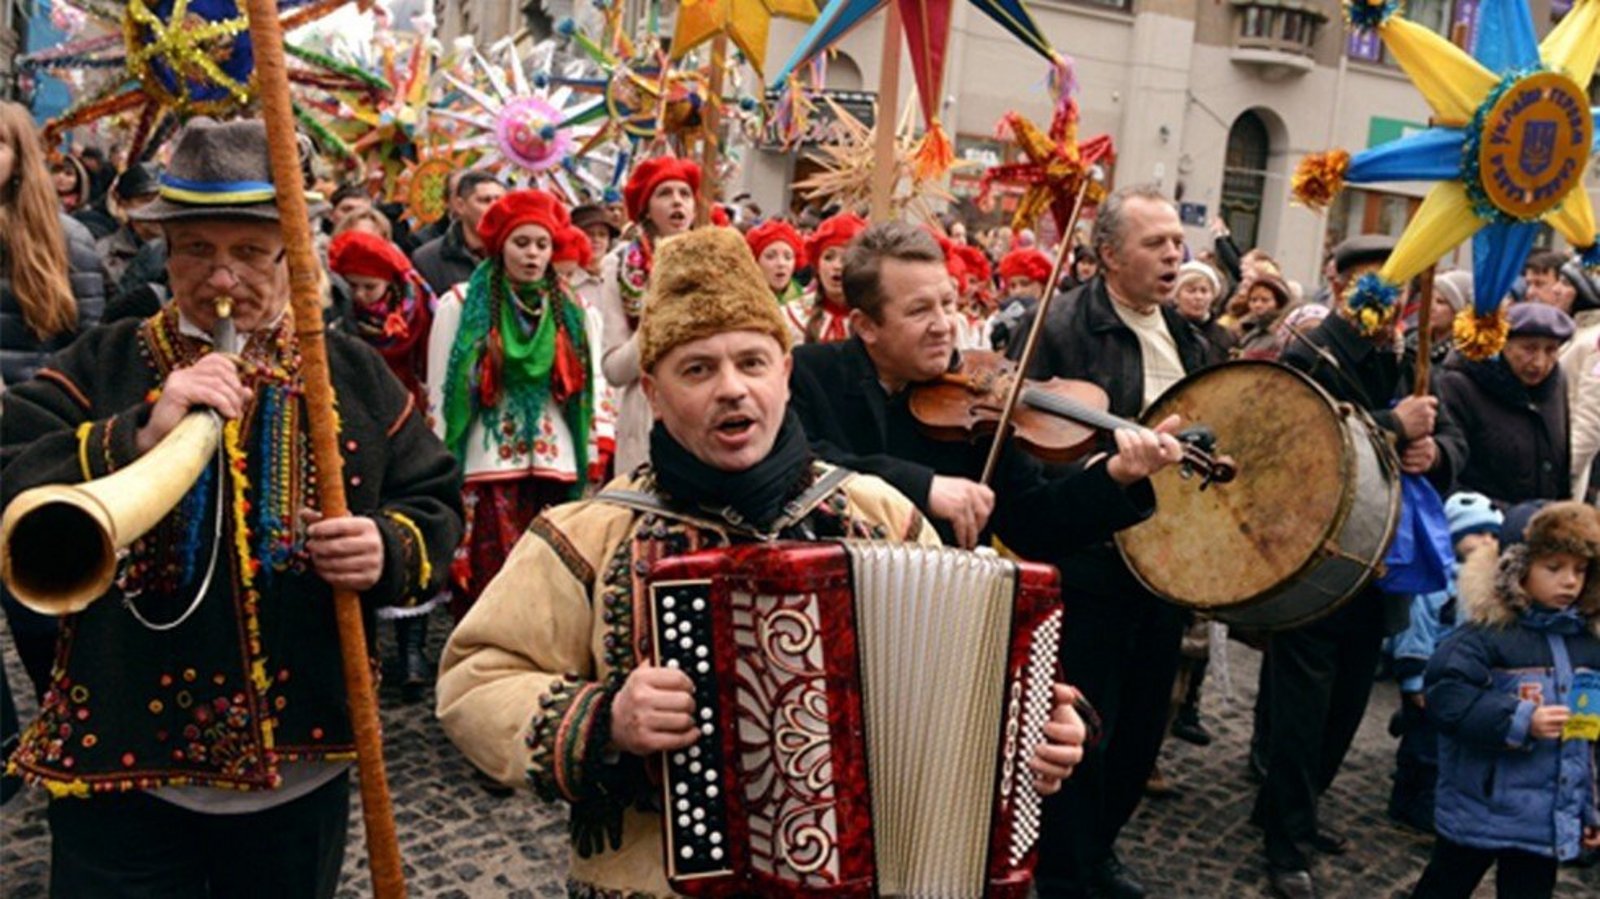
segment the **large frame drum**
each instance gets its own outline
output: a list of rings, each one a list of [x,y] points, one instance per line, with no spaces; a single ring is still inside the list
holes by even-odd
[[[1208,425],[1217,435],[1219,449],[1238,463],[1237,479],[1201,490],[1172,466],[1152,477],[1158,510],[1152,518],[1117,535],[1117,544],[1132,573],[1156,595],[1239,628],[1265,630],[1293,628],[1333,612],[1378,573],[1399,519],[1398,457],[1366,411],[1337,401],[1305,374],[1272,362],[1240,361],[1201,371],[1170,387],[1142,417],[1148,425],[1178,413],[1184,422]]]

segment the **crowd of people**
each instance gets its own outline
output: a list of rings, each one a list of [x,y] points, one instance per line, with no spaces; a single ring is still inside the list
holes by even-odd
[[[1147,589],[1116,550],[1111,535],[1159,513],[1149,477],[1183,459],[1178,417],[1109,434],[1086,462],[1051,466],[1008,444],[986,481],[987,443],[938,440],[916,421],[907,398],[967,352],[1020,357],[1036,327],[1027,376],[1089,381],[1106,392],[1110,413],[1134,421],[1184,378],[1235,359],[1275,362],[1301,371],[1337,400],[1365,410],[1393,447],[1398,468],[1438,490],[1459,565],[1445,590],[1412,597],[1370,585],[1325,618],[1255,638],[1265,651],[1249,764],[1261,783],[1254,810],[1274,891],[1293,899],[1316,896],[1314,856],[1347,852],[1350,840],[1317,813],[1363,718],[1379,668],[1391,671],[1402,695],[1391,817],[1438,836],[1415,897],[1467,896],[1494,863],[1501,896],[1550,896],[1558,866],[1600,851],[1595,739],[1571,736],[1575,695],[1600,697],[1600,479],[1600,282],[1567,253],[1536,251],[1511,297],[1505,350],[1481,362],[1452,351],[1450,320],[1473,302],[1470,273],[1446,272],[1410,291],[1392,324],[1362,329],[1341,300],[1348,285],[1386,260],[1394,241],[1368,234],[1329,247],[1322,285],[1291,281],[1267,251],[1237,247],[1219,221],[1210,247],[1190,246],[1173,201],[1151,185],[1114,190],[1065,249],[1063,268],[1031,232],[1000,228],[969,240],[965,223],[869,221],[852,210],[765,218],[749,204],[706,204],[698,165],[666,155],[638,163],[617,202],[575,205],[470,168],[450,178],[447,217],[420,229],[358,187],[330,185],[311,196],[351,518],[322,519],[308,450],[284,248],[260,122],[194,120],[176,138],[169,164],[116,167],[100,153],[51,154],[22,107],[0,103],[0,376],[4,383],[3,494],[106,476],[150,451],[195,407],[219,413],[228,467],[204,476],[122,562],[115,595],[61,622],[4,598],[13,643],[42,711],[10,753],[9,770],[51,791],[52,895],[332,896],[345,848],[351,739],[329,600],[332,587],[360,591],[370,627],[392,621],[396,656],[383,664],[409,704],[436,692],[438,719],[493,792],[521,787],[572,807],[570,896],[666,896],[660,797],[645,759],[693,744],[695,699],[683,672],[649,664],[640,600],[651,561],[695,550],[777,539],[868,538],[1005,550],[1059,568],[1067,617],[1047,739],[1029,764],[1045,803],[1035,888],[1041,898],[1146,895],[1116,854],[1118,836],[1144,798],[1174,790],[1155,765],[1166,737],[1210,743],[1200,710],[1210,624]],[[222,298],[241,337],[237,353],[214,351]],[[428,621],[452,620],[442,659],[426,657]],[[1426,301],[1429,375],[1420,383],[1419,303]]]

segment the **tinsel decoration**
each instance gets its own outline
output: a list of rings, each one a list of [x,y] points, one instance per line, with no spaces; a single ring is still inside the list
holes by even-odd
[[[1363,334],[1370,337],[1379,333],[1393,321],[1397,314],[1400,286],[1384,280],[1374,273],[1363,274],[1345,296],[1345,305],[1350,315]]]
[[[1353,30],[1365,30],[1378,28],[1401,11],[1403,5],[1402,0],[1348,0],[1344,5],[1344,16],[1346,21]]]
[[[1597,235],[1595,243],[1579,250],[1579,262],[1584,268],[1592,273],[1600,273],[1600,235]]]
[[[1312,209],[1319,210],[1326,208],[1344,187],[1346,174],[1350,164],[1350,154],[1341,148],[1325,152],[1310,154],[1301,159],[1291,180],[1292,193],[1296,202]]]
[[[942,177],[951,167],[955,160],[954,149],[939,120],[934,118],[930,123],[927,131],[922,138],[911,160],[915,176],[920,180],[930,180]]]
[[[1487,315],[1480,315],[1468,307],[1460,311],[1453,320],[1452,330],[1455,349],[1468,359],[1475,361],[1487,360],[1501,351],[1509,334],[1509,317],[1503,312],[1494,312]]]
[[[1484,221],[1506,223],[1539,221],[1540,214],[1525,219],[1509,215],[1492,201],[1483,183],[1480,167],[1480,150],[1488,116],[1508,90],[1516,86],[1519,80],[1540,70],[1536,68],[1531,70],[1520,70],[1507,73],[1478,106],[1469,127],[1465,129],[1461,157],[1461,180],[1475,214]]]

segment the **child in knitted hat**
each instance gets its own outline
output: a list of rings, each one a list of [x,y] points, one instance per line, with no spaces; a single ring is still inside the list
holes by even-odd
[[[1410,626],[1392,639],[1391,650],[1402,703],[1390,725],[1391,733],[1400,737],[1388,813],[1392,819],[1427,833],[1434,827],[1434,793],[1437,776],[1437,731],[1426,716],[1422,674],[1440,641],[1455,628],[1457,613],[1457,585],[1454,569],[1444,590],[1415,597],[1410,606]],[[1498,534],[1505,518],[1483,494],[1463,491],[1449,496],[1444,508],[1457,561],[1464,561],[1473,551],[1482,546],[1498,548]]]
[[[1497,865],[1497,896],[1547,897],[1552,894],[1559,863],[1577,858],[1581,850],[1600,848],[1600,797],[1597,793],[1594,754],[1600,704],[1600,509],[1570,501],[1548,504],[1529,523],[1526,543],[1498,553],[1482,546],[1470,556],[1460,576],[1461,627],[1443,642],[1425,673],[1427,712],[1440,730],[1435,848],[1412,898],[1469,897],[1491,865]]]

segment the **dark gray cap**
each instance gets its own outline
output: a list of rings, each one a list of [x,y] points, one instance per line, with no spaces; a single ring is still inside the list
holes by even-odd
[[[203,218],[250,218],[274,221],[279,219],[269,157],[265,124],[258,120],[217,121],[206,117],[196,117],[179,133],[168,169],[159,176],[159,194],[156,200],[129,214],[135,220],[155,222]],[[319,196],[307,193],[312,216],[327,208]]]
[[[1369,234],[1350,238],[1337,245],[1333,250],[1333,254],[1336,271],[1342,275],[1363,264],[1384,263],[1396,247],[1396,239],[1387,235]]]
[[[1574,332],[1574,323],[1570,316],[1562,310],[1543,303],[1526,301],[1512,305],[1509,312],[1509,337],[1544,337],[1564,341],[1570,340]]]

